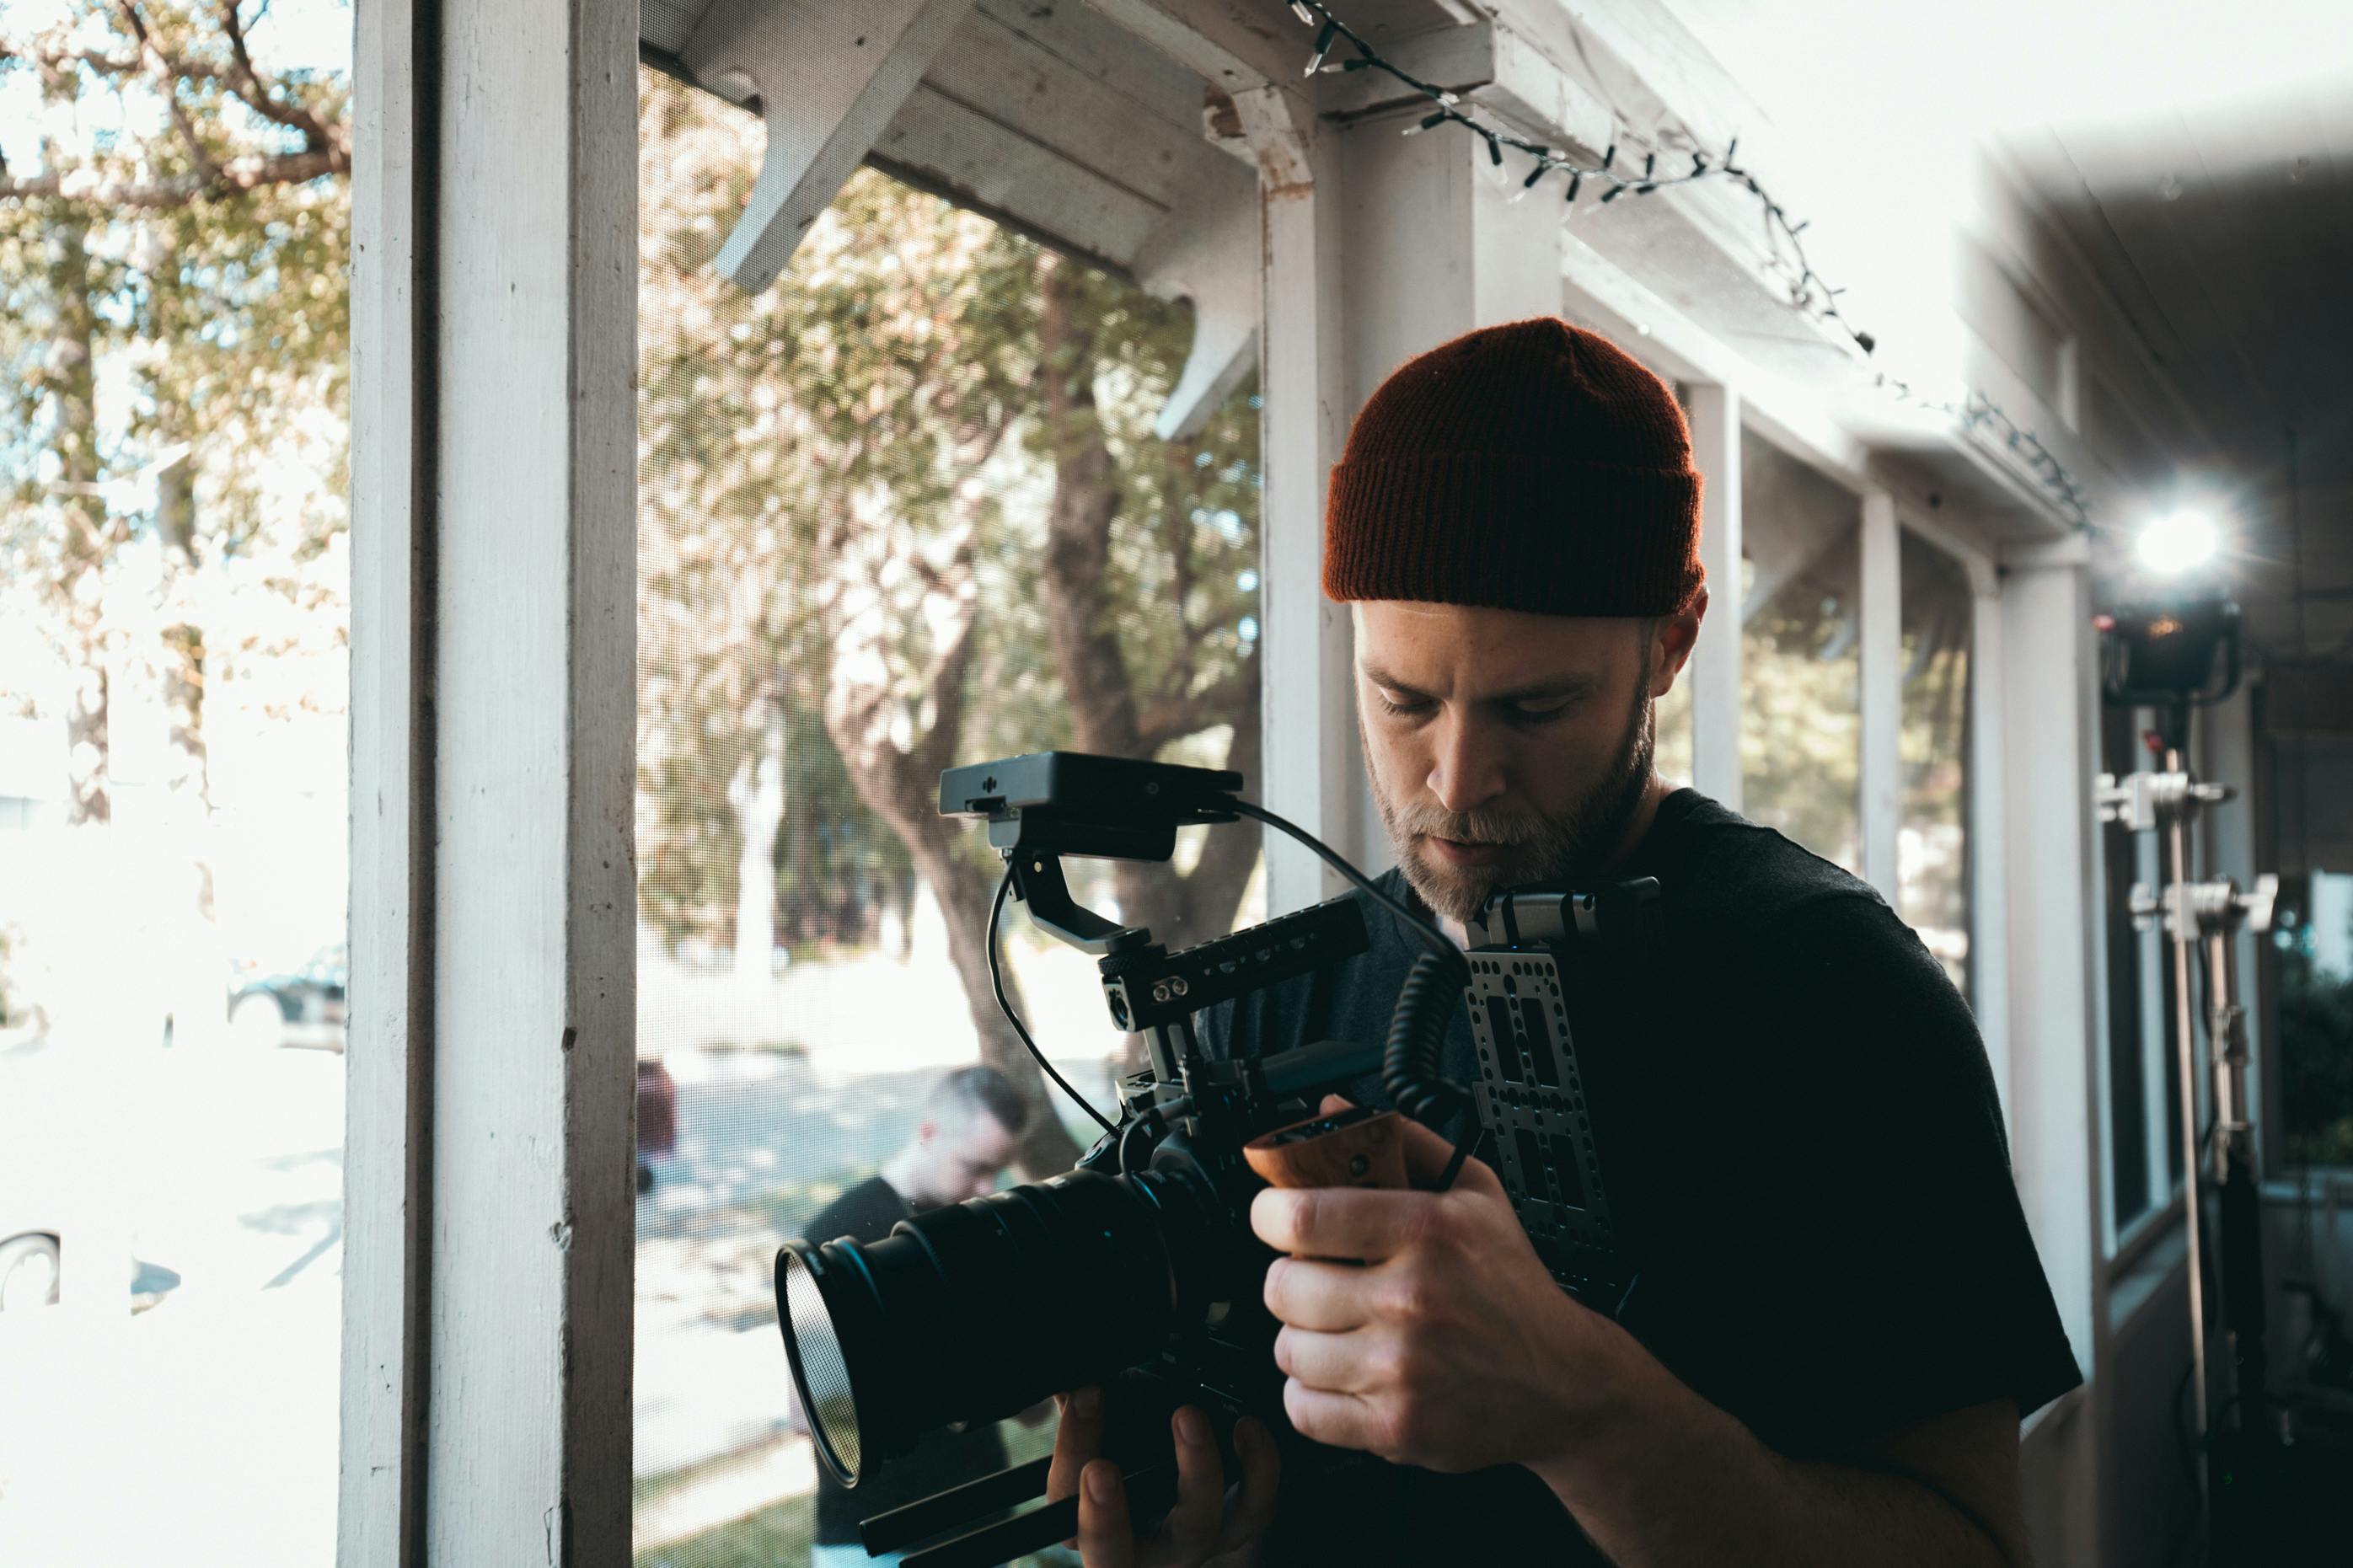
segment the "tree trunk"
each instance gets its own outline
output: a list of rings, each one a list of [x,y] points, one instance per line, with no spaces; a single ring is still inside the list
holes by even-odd
[[[897,542],[902,561],[921,559],[910,542],[863,540],[853,545],[846,528],[820,545],[818,556],[842,563],[842,575],[826,586],[832,642],[824,711],[828,731],[860,798],[897,835],[940,904],[947,927],[951,958],[967,1000],[982,1061],[1007,1075],[1030,1110],[1015,1157],[1023,1174],[1033,1181],[1070,1169],[1081,1151],[1054,1110],[1053,1090],[997,1007],[987,966],[986,923],[994,889],[955,857],[954,828],[936,813],[936,778],[956,754],[973,653],[977,605],[970,522],[950,564],[935,573],[915,619],[938,628],[921,708],[934,715],[930,729],[902,743],[892,733],[903,698],[894,691],[888,650],[898,629],[898,607],[886,602],[874,583],[888,543]],[[1018,986],[1008,970],[1003,977],[1008,999],[1020,1010]],[[866,556],[872,574],[860,577],[857,556]],[[936,617],[923,613],[943,602],[946,612]]]
[[[739,829],[738,892],[734,927],[733,972],[738,985],[758,989],[769,984],[776,931],[776,844],[786,807],[784,724],[776,704],[764,700],[757,704],[754,745],[740,763],[727,793]]]
[[[1082,317],[1086,281],[1075,267],[1058,261],[1046,267],[1039,319],[1039,346],[1049,447],[1056,463],[1042,583],[1050,636],[1078,751],[1147,758],[1157,746],[1145,732],[1134,676],[1117,634],[1117,611],[1106,582],[1120,500],[1115,465],[1094,396],[1095,343]],[[1113,874],[1123,923],[1148,928],[1155,939],[1176,949],[1227,931],[1257,859],[1259,834],[1254,824],[1215,828],[1192,872],[1181,876],[1169,865],[1114,861]],[[1225,766],[1243,772],[1254,796],[1260,752],[1260,699],[1254,656],[1234,704],[1196,703],[1188,732],[1230,723],[1234,734]],[[1184,615],[1181,595],[1166,613]],[[1190,670],[1179,669],[1176,679],[1189,682]]]
[[[56,397],[56,428],[50,446],[58,461],[65,542],[65,568],[52,587],[69,633],[69,656],[77,666],[69,714],[69,823],[94,824],[111,820],[108,677],[105,668],[102,569],[107,556],[109,518],[96,487],[100,476],[94,353],[96,330],[85,220],[69,208],[50,226],[46,240],[47,284],[57,312],[45,374]]]
[[[1039,331],[1048,443],[1056,471],[1049,510],[1044,581],[1047,620],[1056,665],[1072,720],[1074,742],[1078,750],[1132,758],[1142,751],[1134,684],[1104,588],[1110,562],[1112,526],[1120,510],[1115,462],[1104,437],[1093,391],[1094,343],[1077,318],[1085,282],[1075,268],[1059,261],[1045,268]]]

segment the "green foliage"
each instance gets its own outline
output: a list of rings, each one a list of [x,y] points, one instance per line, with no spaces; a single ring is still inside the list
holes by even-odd
[[[206,649],[218,675],[242,654],[274,652],[316,631],[295,623],[311,610],[343,639],[337,574],[315,568],[346,524],[350,325],[349,85],[339,74],[253,68],[239,12],[175,0],[110,5],[71,0],[54,25],[31,36],[0,35],[0,81],[37,81],[43,107],[36,122],[0,131],[0,596],[48,635],[68,663],[90,669],[127,635],[99,612],[133,543],[161,534],[164,623],[230,622],[179,634],[186,679],[198,688]],[[237,583],[275,594],[288,614],[219,616],[222,590],[200,574],[232,562]],[[183,452],[182,478],[166,488],[155,472]]]
[[[929,517],[946,511],[978,446],[1009,424],[1033,369],[1018,353],[1034,294],[1037,250],[978,217],[862,172],[844,190],[774,288],[750,296],[710,268],[759,164],[757,121],[650,73],[645,75],[640,222],[640,908],[668,942],[731,937],[742,837],[727,785],[777,735],[783,736],[787,820],[776,839],[786,937],[807,913],[784,901],[816,886],[902,885],[909,868],[903,846],[859,802],[819,723],[828,658],[820,604],[827,531],[882,514]],[[930,649],[930,630],[917,616],[898,617],[901,721],[920,730],[926,690],[913,674]],[[908,560],[895,578],[913,584],[936,561]]]
[[[2285,1151],[2290,1165],[2353,1165],[2353,980],[2315,971],[2307,942],[2283,949],[2278,968],[2283,1103],[2286,1121]]]
[[[1774,827],[1817,854],[1856,870],[1860,868],[1860,765],[1859,662],[1852,629],[1852,605],[1812,591],[1801,581],[1749,617],[1745,629],[1742,731],[1744,814]]]
[[[806,1562],[814,1532],[814,1495],[806,1493],[782,1499],[748,1515],[681,1540],[635,1553],[634,1568],[786,1568]],[[1030,1428],[1008,1420],[998,1425],[1010,1465],[1025,1464],[1051,1454],[1054,1426],[1050,1421]],[[638,1509],[692,1479],[683,1475],[638,1481],[636,1500]],[[1071,1561],[1065,1553],[1018,1558],[1012,1568],[1043,1568]]]
[[[1088,346],[1084,364],[1041,364],[1038,319],[1053,256],[990,221],[865,170],[852,177],[771,289],[748,296],[710,268],[760,163],[758,122],[718,101],[644,73],[640,186],[640,880],[642,914],[666,942],[723,940],[733,922],[743,837],[728,784],[782,741],[786,816],[776,844],[779,937],[786,942],[863,941],[858,910],[911,883],[907,849],[860,799],[822,725],[838,621],[860,612],[882,619],[882,669],[860,674],[889,685],[884,721],[902,745],[931,732],[944,701],[959,701],[959,760],[1069,743],[1072,721],[1051,649],[1042,578],[1048,507],[1058,479],[1054,438],[1041,419],[1041,377],[1060,373],[1091,381],[1117,490],[1104,601],[1140,700],[1196,698],[1241,669],[1254,637],[1258,465],[1255,397],[1240,392],[1191,442],[1160,442],[1150,428],[1191,344],[1190,311],[1097,272],[1081,277],[1073,340]],[[967,536],[978,612],[972,671],[957,693],[934,686],[944,632],[935,609]],[[986,848],[965,838],[955,847],[980,866]]]

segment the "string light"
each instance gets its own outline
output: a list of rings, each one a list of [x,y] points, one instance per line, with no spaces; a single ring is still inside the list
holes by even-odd
[[[1519,202],[1556,170],[1568,175],[1566,201],[1573,208],[1588,177],[1607,183],[1598,205],[1718,176],[1735,182],[1758,199],[1764,216],[1769,268],[1786,279],[1791,307],[1839,331],[1866,357],[1874,354],[1878,341],[1843,314],[1837,301],[1846,289],[1832,287],[1811,267],[1800,237],[1811,219],[1792,223],[1752,173],[1736,165],[1738,137],[1729,140],[1719,163],[1695,151],[1688,173],[1658,176],[1656,151],[1645,153],[1641,175],[1633,179],[1616,172],[1617,143],[1609,143],[1598,165],[1589,168],[1459,110],[1461,95],[1414,77],[1388,60],[1319,0],[1291,0],[1290,8],[1303,25],[1319,29],[1306,76],[1375,68],[1440,106],[1401,133],[1411,136],[1452,121],[1484,138],[1493,165],[1502,165],[1505,146],[1531,157],[1535,165],[1509,201]],[[2065,467],[2031,430],[2021,428],[1985,395],[1971,389],[1960,404],[1932,399],[1915,393],[1907,382],[1882,372],[1875,384],[1902,402],[1950,417],[1968,433],[1990,432],[2029,469],[2078,528],[2090,528],[2087,497]],[[1357,53],[1343,62],[1325,63],[1332,46],[1344,38]]]
[[[1319,33],[1314,55],[1303,75],[1312,77],[1319,73],[1324,68],[1325,60],[1338,30],[1336,23],[1327,21]]]

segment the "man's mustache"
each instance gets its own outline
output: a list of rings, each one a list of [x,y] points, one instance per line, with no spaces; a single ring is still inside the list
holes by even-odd
[[[1397,822],[1407,833],[1474,844],[1525,844],[1544,837],[1547,825],[1535,814],[1488,810],[1457,813],[1423,806],[1409,806],[1399,809]]]

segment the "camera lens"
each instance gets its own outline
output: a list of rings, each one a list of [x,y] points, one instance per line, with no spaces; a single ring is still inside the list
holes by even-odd
[[[923,1432],[952,1422],[1004,1419],[1053,1393],[1100,1380],[1155,1352],[1203,1302],[1193,1298],[1216,1270],[1207,1266],[1210,1199],[1183,1176],[1072,1172],[912,1217],[878,1243],[791,1241],[777,1255],[776,1279],[779,1320],[799,1398],[824,1462],[849,1487],[871,1465],[905,1451]]]

